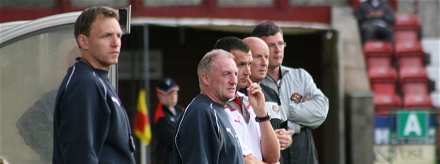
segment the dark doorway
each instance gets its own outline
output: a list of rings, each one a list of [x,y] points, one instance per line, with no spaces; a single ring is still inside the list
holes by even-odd
[[[153,25],[149,25],[148,30],[149,36],[148,40],[149,44],[149,50],[161,51],[162,57],[162,77],[171,77],[180,85],[179,100],[179,104],[186,107],[191,101],[200,91],[196,71],[199,60],[204,56],[204,54],[211,50],[218,38],[229,36],[233,36],[241,38],[248,37],[250,33],[236,32],[217,31],[197,28],[185,27],[173,27]],[[323,83],[322,73],[323,37],[323,32],[316,32],[305,34],[284,34],[284,38],[287,43],[285,51],[285,57],[283,65],[295,68],[303,68],[311,74],[320,89]],[[119,81],[119,88],[120,96],[124,105],[129,113],[133,113],[136,109],[137,91],[146,83],[138,79],[126,79]],[[126,36],[123,47],[129,51],[134,50],[144,49],[143,42],[143,38],[144,34],[143,27],[135,27],[130,35]],[[148,108],[150,115],[150,121],[154,116],[155,109],[158,102],[155,89],[158,79],[150,79],[149,84],[150,92],[146,94],[150,101]],[[314,132],[315,143],[319,154],[323,154],[322,139],[322,128],[317,128]],[[153,154],[154,152],[154,139],[151,148]]]

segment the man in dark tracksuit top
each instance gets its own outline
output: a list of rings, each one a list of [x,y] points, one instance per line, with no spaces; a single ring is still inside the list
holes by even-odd
[[[134,151],[135,149],[133,140],[131,135],[130,122],[115,90],[112,86],[108,75],[110,66],[117,63],[120,49],[122,32],[118,20],[119,18],[117,10],[107,7],[93,7],[85,10],[78,18],[75,24],[75,35],[81,50],[81,57],[68,71],[60,86],[56,99],[54,114],[54,125],[53,158],[52,163],[56,164],[63,163],[70,163],[93,164],[99,163],[130,164],[135,164]]]
[[[156,147],[156,164],[169,164],[173,163],[173,144],[175,128],[177,124],[178,117],[182,114],[184,110],[181,106],[177,105],[178,100],[178,96],[179,86],[170,78],[163,78],[158,84],[156,88],[157,94],[159,101],[155,113],[153,129],[153,133],[158,140]]]
[[[224,50],[212,50],[205,55],[199,63],[197,71],[201,93],[195,97],[184,112],[179,118],[175,133],[174,154],[175,164],[244,164],[244,158],[243,158],[239,139],[233,127],[230,122],[224,107],[227,102],[235,96],[238,70],[232,55]]]

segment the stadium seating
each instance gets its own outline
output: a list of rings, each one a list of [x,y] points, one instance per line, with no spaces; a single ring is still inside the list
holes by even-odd
[[[389,114],[390,110],[394,108],[400,108],[402,103],[401,97],[397,94],[396,90],[397,74],[394,67],[373,67],[368,69],[368,74],[370,81],[372,90],[375,94],[373,101],[375,106],[375,111],[376,115],[385,115]]]
[[[399,95],[395,94],[378,94],[376,93],[373,99],[374,104],[375,108],[375,115],[388,115],[392,109],[397,108],[401,108],[402,106],[402,101]]]
[[[398,13],[396,14],[395,15],[396,21],[394,25],[393,24],[393,29],[395,29],[395,31],[410,30],[415,31],[418,33],[420,30],[421,25],[420,24],[420,20],[418,16],[419,15],[414,14],[402,13]]]
[[[407,83],[422,82],[426,84],[426,88],[428,88],[429,81],[427,73],[425,68],[423,67],[404,67],[399,69],[399,83],[402,87]]]
[[[431,108],[433,107],[432,102],[430,95],[426,94],[408,94],[403,96],[404,101],[403,102],[403,107],[406,108]]]
[[[420,41],[418,32],[417,31],[407,30],[399,30],[401,31],[396,30],[394,33],[394,41],[396,42],[413,41]]]
[[[367,64],[367,69],[380,67],[382,68],[386,68],[391,67],[391,63],[393,55],[392,47],[391,43],[386,41],[375,40],[373,41],[369,41],[364,44],[364,52]]]
[[[419,56],[410,56],[406,57],[402,57],[398,59],[397,58],[397,62],[398,68],[402,68],[419,67],[424,67],[424,63],[423,59]]]
[[[391,58],[393,54],[393,48],[391,43],[387,41],[375,40],[371,41],[367,41],[365,44],[364,42],[364,53],[366,58],[373,57],[389,57]]]
[[[376,115],[388,115],[393,108],[433,108],[433,102],[429,92],[429,84],[430,84],[424,62],[425,58],[425,54],[420,39],[420,28],[421,30],[420,20],[417,14],[408,14],[398,13],[396,16],[396,23],[392,26],[395,31],[393,43],[381,40],[367,41],[363,46],[371,88],[375,94],[374,99],[375,110]]]
[[[367,68],[369,69],[376,68],[387,68],[392,67],[391,62],[392,64],[391,60],[392,61],[390,57],[371,57],[366,59],[367,64]]]
[[[394,56],[398,59],[402,57],[411,56],[417,56],[422,58],[423,60],[424,56],[424,52],[421,43],[418,41],[412,41],[408,40],[408,41],[395,42],[394,51]]]
[[[371,84],[376,83],[391,83],[395,84],[397,79],[397,74],[394,68],[390,67],[381,67],[377,68],[372,68],[368,69],[368,74]]]
[[[404,95],[417,94],[428,94],[428,90],[426,81],[421,81],[423,80],[416,82],[411,82],[405,83],[401,85],[402,90],[402,94]]]

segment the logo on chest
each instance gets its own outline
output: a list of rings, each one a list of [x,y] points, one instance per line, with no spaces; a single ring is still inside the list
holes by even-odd
[[[303,96],[298,93],[293,93],[291,96],[291,101],[296,102],[294,103],[298,103],[302,102],[303,98]]]
[[[272,105],[272,109],[278,116],[279,114],[279,110],[277,106],[276,105]]]
[[[238,123],[242,125],[243,125],[240,120],[240,117],[236,118],[238,119],[234,119],[234,122]]]

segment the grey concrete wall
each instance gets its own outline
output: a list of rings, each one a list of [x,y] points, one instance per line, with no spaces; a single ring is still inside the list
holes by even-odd
[[[344,123],[345,127],[343,137],[344,135],[345,140],[340,142],[345,149],[339,153],[343,153],[344,157],[341,161],[346,161],[342,163],[370,164],[373,163],[373,155],[374,121],[374,111],[373,96],[370,90],[370,85],[368,79],[358,26],[357,21],[353,14],[353,8],[346,6],[332,6],[332,27],[339,32],[338,48],[338,52],[341,56],[340,63],[342,63],[342,74],[345,99],[341,100],[344,105],[344,112],[342,112],[345,117]]]
[[[345,87],[344,89],[346,93],[350,92],[359,91],[370,91],[369,83],[368,78],[366,71],[365,59],[363,54],[362,47],[359,30],[356,19],[353,14],[354,10],[350,7],[332,7],[332,27],[339,32],[339,48],[343,56],[344,76],[345,80],[344,81]]]
[[[416,13],[418,12],[420,20],[421,20],[422,28],[422,36],[425,38],[436,38],[440,37],[440,1],[438,0],[418,0],[418,9],[415,5],[415,1],[417,0],[399,0],[398,2],[397,9],[397,13]]]
[[[419,0],[419,15],[421,20],[422,26],[422,36],[425,38],[439,38],[440,36],[440,1],[438,0]]]
[[[374,163],[374,155],[373,151],[374,139],[374,111],[373,98],[374,94],[371,92],[364,92],[351,92],[346,95],[346,107],[345,105],[347,121],[346,119],[347,137],[347,152],[346,156],[347,160],[347,163],[356,164],[370,164]]]

